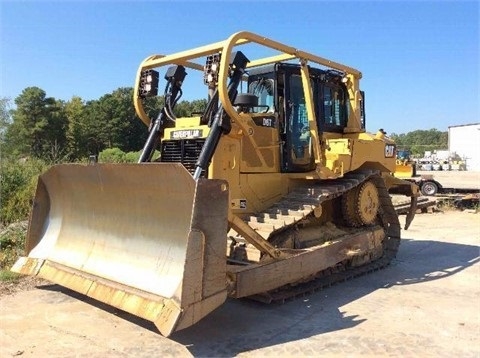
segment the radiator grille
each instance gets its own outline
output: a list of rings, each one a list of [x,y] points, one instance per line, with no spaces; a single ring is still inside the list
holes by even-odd
[[[205,142],[205,139],[187,139],[185,140],[166,140],[162,141],[161,156],[160,161],[163,162],[176,163],[180,163],[193,175],[196,167],[195,166],[199,156],[202,148]]]

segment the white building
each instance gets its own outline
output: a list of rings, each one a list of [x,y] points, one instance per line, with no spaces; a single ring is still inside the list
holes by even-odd
[[[480,139],[480,122],[475,124],[448,126],[448,148],[450,152],[458,154],[461,158],[466,160],[467,170],[472,171],[480,171],[480,145],[479,147]]]

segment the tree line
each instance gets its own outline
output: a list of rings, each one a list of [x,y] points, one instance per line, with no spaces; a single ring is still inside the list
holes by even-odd
[[[423,157],[425,152],[425,151],[448,150],[448,131],[443,132],[436,129],[431,129],[429,130],[417,130],[403,134],[398,134],[392,133],[391,138],[396,142],[398,150],[409,150],[413,157]]]
[[[111,93],[104,95],[97,100],[85,101],[76,95],[68,101],[60,100],[47,96],[45,91],[37,87],[27,87],[14,101],[16,109],[9,109],[10,104],[7,99],[2,99],[2,106],[0,128],[2,156],[10,158],[33,158],[42,159],[52,163],[81,161],[92,155],[97,155],[105,149],[117,148],[124,152],[139,151],[142,147],[148,135],[148,129],[136,115],[133,104],[133,88],[119,88]],[[175,115],[180,116],[187,116],[194,112],[200,112],[206,107],[206,100],[182,101],[175,106]],[[145,109],[150,117],[156,117],[164,103],[164,96],[146,99]]]

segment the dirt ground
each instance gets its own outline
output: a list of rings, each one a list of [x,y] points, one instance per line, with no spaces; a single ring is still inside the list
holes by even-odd
[[[59,286],[33,280],[23,281],[22,286],[3,288],[0,300],[0,357],[186,357],[343,356],[393,356],[480,357],[480,267],[479,262],[480,214],[469,211],[450,211],[418,214],[409,230],[405,231],[397,258],[388,268],[343,283],[282,305],[267,305],[247,300],[230,300],[197,324],[168,338],[162,337],[152,324],[77,294]]]

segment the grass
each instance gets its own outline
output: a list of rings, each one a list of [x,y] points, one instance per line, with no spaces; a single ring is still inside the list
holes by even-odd
[[[452,198],[447,197],[443,198],[437,198],[437,207],[444,211],[457,211],[470,210],[476,213],[480,213],[480,205],[478,200],[463,200]]]
[[[0,281],[16,281],[21,276],[9,271],[9,270],[18,258],[24,254],[26,232],[28,223],[26,221],[22,221],[10,225],[0,231]]]
[[[23,275],[7,270],[2,269],[1,271],[0,269],[0,282],[12,282],[14,283],[18,281]]]

